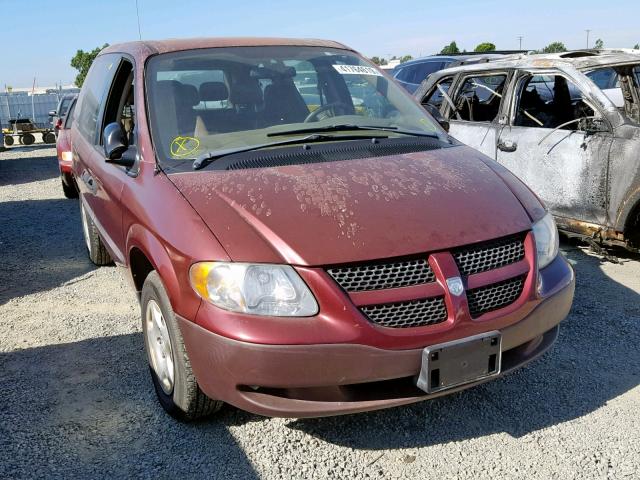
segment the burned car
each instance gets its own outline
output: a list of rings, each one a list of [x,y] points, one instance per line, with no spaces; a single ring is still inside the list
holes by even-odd
[[[568,233],[591,238],[608,245],[620,245],[637,251],[640,244],[640,56],[624,52],[608,51],[577,51],[550,55],[523,55],[484,64],[458,67],[433,73],[414,94],[426,109],[443,116],[455,138],[491,157],[510,170],[538,194],[553,214],[560,229]]]

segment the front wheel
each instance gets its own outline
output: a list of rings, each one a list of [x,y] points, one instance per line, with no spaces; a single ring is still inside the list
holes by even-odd
[[[201,391],[192,371],[188,354],[178,325],[167,294],[157,272],[152,271],[144,281],[141,297],[143,332],[150,372],[156,393],[160,403],[165,411],[179,420],[193,420],[213,414],[222,407],[223,402],[209,398]]]

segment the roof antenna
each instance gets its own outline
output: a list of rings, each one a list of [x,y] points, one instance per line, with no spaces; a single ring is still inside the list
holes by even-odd
[[[138,0],[135,0],[136,9],[137,21],[138,31],[139,35],[139,39],[140,41],[142,40],[140,23],[140,19],[138,5]]]

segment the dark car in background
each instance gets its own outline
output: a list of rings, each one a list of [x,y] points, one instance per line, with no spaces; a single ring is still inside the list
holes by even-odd
[[[69,109],[73,100],[77,98],[78,94],[68,94],[61,97],[57,106],[56,110],[50,111],[49,115],[51,118],[51,123],[54,128],[54,132],[57,138],[60,129],[62,125],[64,117],[66,116]]]
[[[399,65],[394,68],[392,74],[398,83],[411,93],[415,92],[419,86],[430,74],[443,69],[455,66],[473,63],[479,63],[500,58],[505,54],[518,53],[510,51],[508,52],[478,53],[474,53],[446,56],[448,55],[439,55],[424,57],[406,62]]]
[[[81,220],[88,253],[93,263],[123,265],[140,299],[143,335],[151,377],[161,405],[175,417],[192,419],[217,411],[224,401],[260,415],[299,417],[334,415],[396,406],[433,398],[496,379],[538,357],[552,345],[573,301],[574,272],[558,250],[558,235],[553,219],[530,190],[500,165],[450,137],[397,83],[356,52],[336,42],[304,39],[218,38],[136,42],[110,46],[97,55],[82,88],[72,126],[73,171],[80,191]]]

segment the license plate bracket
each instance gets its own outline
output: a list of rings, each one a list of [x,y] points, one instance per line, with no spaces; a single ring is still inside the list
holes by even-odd
[[[421,371],[417,382],[417,386],[428,393],[434,393],[477,381],[497,375],[501,372],[501,335],[499,331],[489,332],[445,343],[429,346],[423,350]]]

